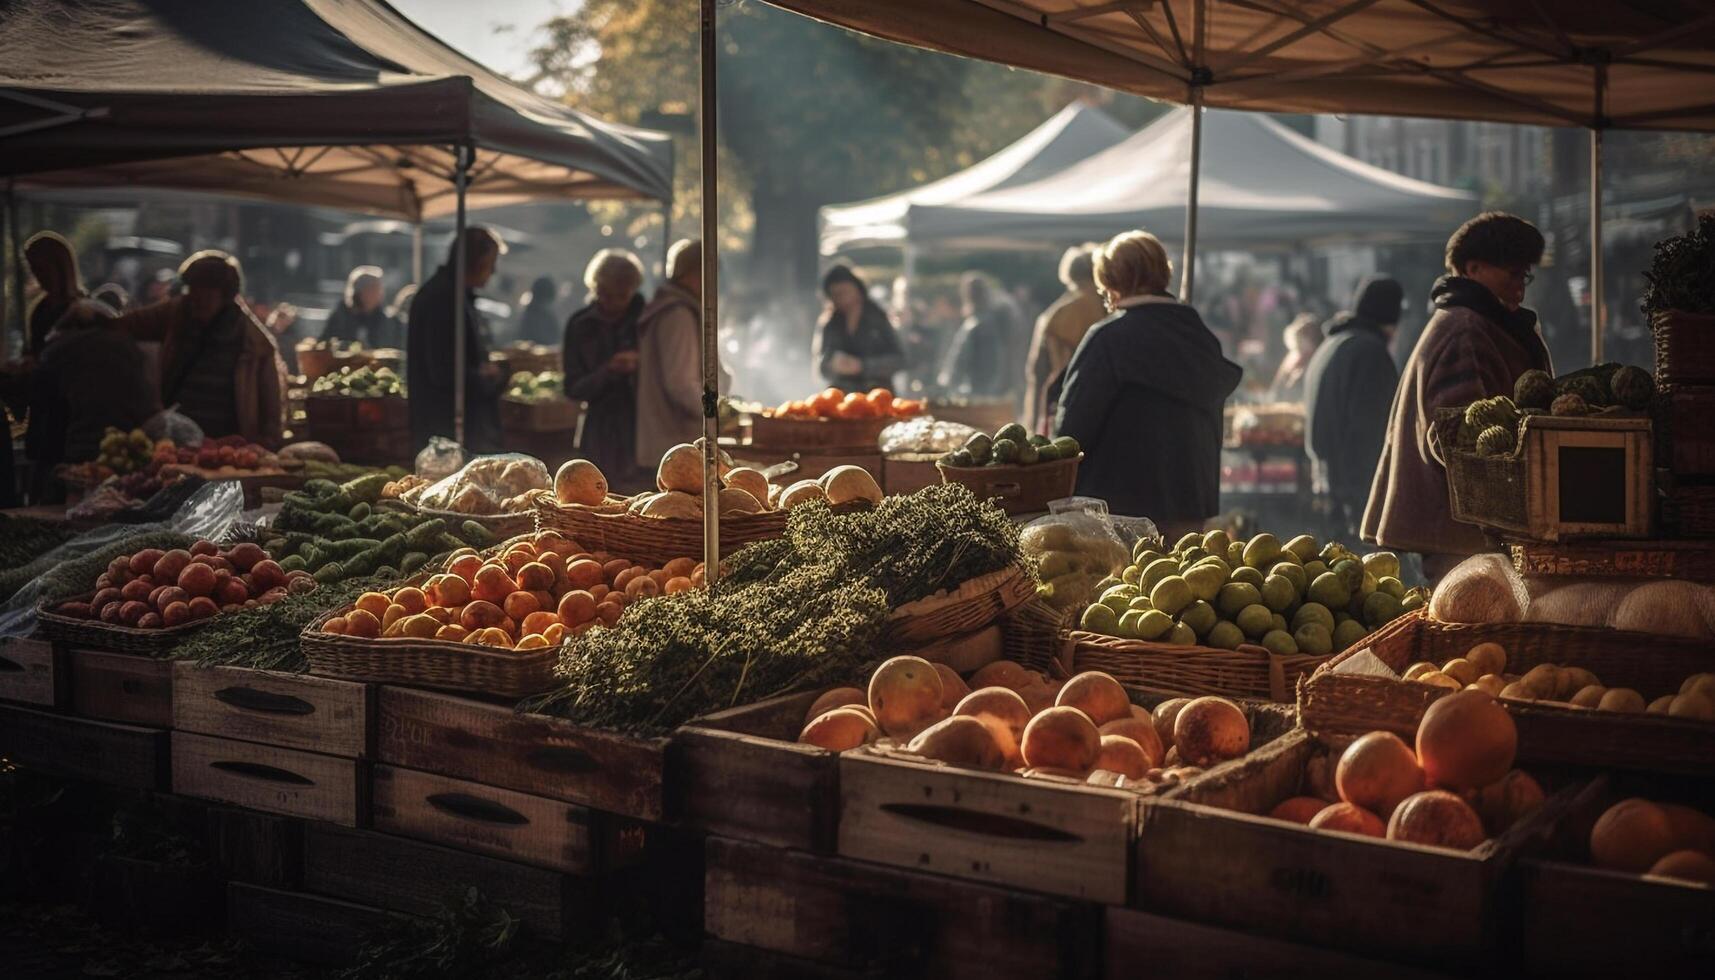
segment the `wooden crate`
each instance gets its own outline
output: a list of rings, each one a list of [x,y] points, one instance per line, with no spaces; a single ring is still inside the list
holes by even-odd
[[[1562,417],[1538,415],[1525,419],[1520,450],[1515,457],[1479,457],[1473,452],[1456,449],[1443,437],[1453,516],[1458,520],[1516,536],[1548,541],[1579,537],[1648,538],[1654,529],[1655,499],[1652,426],[1648,418]],[[1437,419],[1437,431],[1445,433],[1453,423],[1445,416]]]
[[[72,712],[81,716],[163,729],[172,727],[173,661],[127,654],[74,648],[68,651],[72,686]]]
[[[131,789],[154,790],[165,788],[168,781],[169,733],[155,729],[83,719],[0,704],[0,755],[19,767]]]
[[[264,813],[239,807],[210,806],[207,813],[206,828],[209,855],[224,877],[231,880],[272,887],[296,888],[302,880],[305,820]]]
[[[594,894],[587,882],[547,870],[384,834],[312,823],[305,829],[304,860],[304,888],[309,891],[380,908],[432,917],[441,905],[457,907],[468,888],[474,888],[523,923],[535,938],[558,940],[564,936],[570,923],[586,917],[595,909]]]
[[[534,866],[576,874],[594,873],[606,866],[622,866],[642,851],[641,831],[602,820],[600,814],[585,807],[454,778],[388,765],[377,765],[373,774],[373,818],[374,829]]]
[[[364,943],[405,917],[372,907],[311,895],[234,882],[228,884],[227,929],[259,951],[294,960],[333,966],[346,965],[356,959]]]
[[[1685,803],[1715,814],[1715,790],[1708,781],[1640,780],[1632,777],[1603,775],[1590,783],[1571,801],[1566,818],[1558,822],[1540,852],[1522,860],[1519,872],[1519,929],[1524,968],[1533,975],[1696,976],[1708,969],[1715,954],[1715,887],[1596,868],[1590,864],[1588,850],[1589,830],[1609,805],[1631,796]]]
[[[837,754],[796,741],[808,709],[821,692],[806,692],[731,709],[695,719],[675,732],[668,747],[668,811],[680,824],[714,835],[815,852],[831,852],[836,846],[835,830],[839,810]]]
[[[1142,974],[1185,980],[1370,980],[1381,977],[1397,980],[1450,980],[1453,974],[1432,972],[1361,957],[1317,945],[1297,944],[1208,925],[1163,917],[1132,909],[1110,907],[1105,909],[1103,948],[1104,976],[1108,980],[1132,980]]]
[[[257,810],[351,826],[358,826],[368,814],[366,764],[354,760],[273,746],[183,732],[173,732],[172,787],[175,793],[247,807]]]
[[[370,758],[375,726],[373,686],[330,678],[235,667],[201,667],[186,661],[174,665],[171,724],[175,730],[303,750],[350,759]]]
[[[663,777],[667,740],[636,738],[584,727],[549,716],[519,713],[512,705],[385,685],[378,694],[377,759],[390,765],[464,779],[540,797],[578,804],[654,823],[663,819]]]
[[[856,419],[795,419],[758,414],[751,417],[750,444],[757,452],[801,452],[820,455],[835,453],[876,453],[880,432],[898,419],[890,418]]]
[[[51,708],[64,708],[69,701],[70,691],[67,664],[61,650],[45,639],[19,638],[0,641],[0,700]]]
[[[886,495],[908,494],[929,486],[940,485],[943,481],[936,463],[943,453],[896,453],[883,456],[880,481],[883,490]]]
[[[806,966],[805,973],[782,972],[775,975],[819,976],[819,967],[883,977],[927,976],[977,980],[1001,978],[1090,978],[1099,974],[1100,908],[1087,904],[856,862],[709,837],[705,875],[705,931],[715,940],[796,958]]]
[[[1135,860],[1135,908],[1297,942],[1342,949],[1414,964],[1465,965],[1488,962],[1502,941],[1500,880],[1525,843],[1548,826],[1565,806],[1568,794],[1559,794],[1500,837],[1465,852],[1320,831],[1263,816],[1284,798],[1309,794],[1303,773],[1320,744],[1301,728],[1242,759],[1217,768],[1172,791],[1143,801]]]
[[[1715,584],[1715,549],[1706,541],[1662,539],[1645,540],[1581,540],[1570,542],[1519,542],[1508,545],[1514,567],[1523,576],[1642,578],[1680,579]]]

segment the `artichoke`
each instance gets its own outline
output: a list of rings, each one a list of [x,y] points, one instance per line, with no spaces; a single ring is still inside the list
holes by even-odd
[[[1555,416],[1583,416],[1589,413],[1589,405],[1585,399],[1576,393],[1567,393],[1556,397],[1551,406],[1551,414]]]
[[[1545,409],[1550,406],[1557,392],[1553,378],[1547,372],[1539,370],[1530,370],[1521,375],[1515,384],[1514,401],[1520,408],[1530,408]]]
[[[1479,435],[1476,448],[1479,456],[1487,457],[1509,455],[1514,449],[1516,444],[1512,428],[1496,425],[1486,429]]]
[[[1634,366],[1624,366],[1617,370],[1609,383],[1615,401],[1626,408],[1638,410],[1647,408],[1655,394],[1655,386],[1651,375],[1642,369]]]
[[[1583,375],[1564,379],[1558,388],[1561,396],[1570,394],[1578,396],[1588,409],[1607,405],[1610,401],[1607,388],[1598,377]]]

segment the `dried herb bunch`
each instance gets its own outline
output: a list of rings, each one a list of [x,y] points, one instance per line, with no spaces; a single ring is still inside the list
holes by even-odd
[[[399,584],[399,576],[378,575],[322,585],[312,592],[291,594],[272,604],[216,616],[172,649],[174,659],[191,660],[203,667],[228,666],[299,673],[308,670],[308,662],[298,645],[301,632],[322,613],[349,604],[364,592],[388,588]]]
[[[1695,229],[1685,235],[1668,238],[1656,243],[1652,268],[1643,274],[1648,283],[1642,306],[1643,313],[1650,314],[1671,310],[1699,314],[1715,313],[1715,212],[1705,212],[1700,217]]]
[[[878,643],[887,615],[895,608],[1017,561],[1018,530],[997,507],[977,500],[963,486],[945,485],[887,499],[873,509],[837,514],[820,502],[794,508],[784,537],[744,547],[723,565],[724,576],[715,590],[698,590],[644,600],[629,608],[618,625],[585,632],[562,653],[557,672],[566,686],[527,705],[585,724],[640,734],[661,734],[703,713],[796,690],[851,682],[885,654]]]

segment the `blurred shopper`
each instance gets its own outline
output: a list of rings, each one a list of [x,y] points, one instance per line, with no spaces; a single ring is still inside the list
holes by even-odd
[[[635,457],[638,468],[654,472],[663,454],[675,444],[691,442],[703,434],[701,305],[702,301],[702,248],[699,241],[686,239],[675,243],[667,254],[668,281],[663,283],[639,316],[637,327],[638,349]],[[729,380],[723,368],[717,365],[717,386],[724,393]]]
[[[1011,303],[997,297],[990,281],[980,273],[968,273],[960,280],[963,320],[946,353],[938,380],[939,387],[950,393],[981,398],[1007,398],[1015,393],[1018,375],[1017,339],[1019,334],[1016,311]]]
[[[1398,282],[1386,276],[1365,277],[1354,291],[1351,308],[1330,318],[1322,329],[1326,336],[1307,365],[1304,382],[1306,448],[1312,463],[1315,491],[1330,500],[1333,525],[1342,540],[1352,540],[1359,528],[1386,436],[1388,416],[1400,378],[1388,349],[1402,312],[1403,290]]]
[[[408,329],[410,308],[419,288],[417,284],[413,283],[402,286],[397,292],[388,308],[388,315],[399,323],[402,333]]]
[[[1167,290],[1173,270],[1160,240],[1143,231],[1130,231],[1113,238],[1095,255],[1094,278],[1105,300],[1117,313],[1090,328],[1066,368],[1056,416],[1056,434],[1076,437],[1086,454],[1078,472],[1077,493],[1105,499],[1113,513],[1151,518],[1171,541],[1218,513],[1223,405],[1240,381],[1241,369],[1223,356],[1219,343],[1192,307],[1178,302]]]
[[[550,346],[560,340],[562,332],[555,310],[558,288],[554,280],[547,276],[540,276],[534,280],[524,302],[519,318],[517,339],[532,344]],[[594,258],[585,272],[585,282],[588,287],[590,271],[596,266]],[[597,259],[608,253],[608,249],[597,253]]]
[[[24,261],[41,292],[26,314],[25,355],[38,356],[46,344],[50,332],[81,298],[87,294],[82,283],[74,250],[65,238],[52,231],[43,231],[32,236],[24,245]]]
[[[1435,282],[1430,294],[1435,311],[1407,363],[1391,413],[1386,439],[1363,521],[1363,539],[1395,550],[1421,552],[1426,576],[1435,581],[1466,556],[1488,550],[1484,534],[1474,526],[1455,521],[1451,516],[1445,467],[1432,453],[1427,435],[1437,409],[1464,407],[1481,398],[1513,394],[1517,378],[1529,369],[1552,371],[1551,358],[1538,330],[1536,313],[1522,306],[1526,288],[1546,246],[1542,233],[1527,220],[1501,212],[1486,212],[1464,223],[1449,240],[1445,252],[1446,275]]]
[[[1305,312],[1297,315],[1288,325],[1285,332],[1286,355],[1279,364],[1269,391],[1270,398],[1278,402],[1302,402],[1304,397],[1305,372],[1315,352],[1324,339],[1316,314]]]
[[[97,287],[91,294],[91,298],[103,304],[116,313],[122,313],[132,308],[130,296],[121,284],[113,282],[107,282]]]
[[[182,294],[118,317],[113,324],[140,341],[160,342],[160,402],[195,421],[208,437],[237,435],[271,449],[281,444],[285,419],[285,367],[273,336],[240,301],[242,270],[235,257],[212,248],[190,255],[177,270]]]
[[[41,503],[59,499],[50,476],[55,465],[93,460],[99,453],[100,442],[108,426],[127,431],[139,427],[161,411],[160,391],[151,375],[137,368],[143,358],[133,338],[114,323],[118,312],[106,303],[90,300],[77,316],[67,317],[48,339],[32,377],[28,427],[24,442],[26,455],[36,466],[34,499]]]
[[[1036,321],[1027,361],[1024,420],[1032,432],[1046,434],[1053,424],[1054,404],[1048,393],[1050,387],[1061,376],[1085,333],[1108,314],[1094,281],[1094,253],[1100,246],[1092,242],[1068,248],[1060,260],[1058,275],[1067,290]]]
[[[360,342],[371,348],[399,348],[404,343],[403,330],[385,308],[383,269],[367,265],[354,268],[348,276],[342,302],[329,316],[321,337],[327,341]]]
[[[904,366],[904,352],[894,326],[884,311],[869,297],[866,284],[846,265],[836,265],[823,276],[822,289],[827,305],[817,329],[813,355],[822,378],[828,385],[851,391],[865,391],[877,387],[894,387],[894,377]]]
[[[464,304],[464,417],[465,448],[473,453],[495,452],[500,446],[498,399],[505,382],[500,368],[489,360],[482,315],[476,305],[476,291],[488,283],[506,247],[498,233],[484,226],[469,226],[464,233],[464,296],[455,297],[455,273],[456,247],[450,248],[447,260],[422,285],[409,306],[407,334],[407,389],[413,444],[420,450],[432,436],[455,437],[455,303]]]
[[[588,304],[573,314],[565,324],[562,345],[565,394],[571,399],[587,403],[580,446],[582,455],[597,464],[613,486],[627,486],[634,467],[637,418],[638,321],[646,305],[641,292],[645,272],[637,255],[622,249],[603,249],[594,255],[584,273]]]

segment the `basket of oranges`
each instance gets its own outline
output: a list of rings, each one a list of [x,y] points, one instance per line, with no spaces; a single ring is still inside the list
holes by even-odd
[[[831,386],[810,399],[787,402],[752,417],[750,444],[757,449],[787,451],[849,449],[875,450],[882,430],[893,422],[922,414],[925,407],[923,400],[896,398],[888,388],[874,388],[867,392],[847,392]]]

